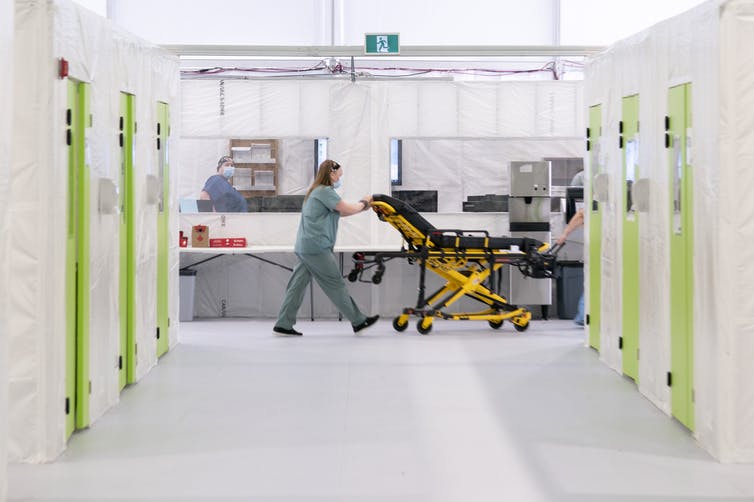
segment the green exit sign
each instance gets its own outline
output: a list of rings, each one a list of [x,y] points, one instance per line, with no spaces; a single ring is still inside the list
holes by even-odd
[[[374,55],[380,55],[399,54],[399,34],[397,33],[382,34],[372,33],[367,33],[365,36],[365,54]]]

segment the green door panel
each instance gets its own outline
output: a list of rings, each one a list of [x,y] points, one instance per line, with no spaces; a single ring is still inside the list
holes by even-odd
[[[670,242],[671,278],[670,282],[671,376],[671,412],[682,424],[694,431],[693,386],[693,246],[692,171],[687,153],[689,135],[691,128],[691,83],[669,88],[668,105],[667,138],[670,196]]]
[[[157,356],[165,354],[169,348],[169,339],[168,335],[169,323],[169,282],[168,278],[169,272],[169,172],[168,159],[169,109],[167,103],[157,102],[156,146],[158,157],[158,177],[161,183],[161,193],[158,205],[157,238],[158,247],[157,260],[157,319],[158,323]]]
[[[133,162],[134,135],[135,131],[134,96],[121,92],[121,110],[118,127],[118,141],[121,152],[120,197],[120,288],[119,295],[120,317],[120,364],[119,383],[121,388],[135,380],[136,351],[135,334],[135,249],[134,234],[135,230]]]
[[[621,146],[623,170],[622,189],[622,203],[619,209],[623,214],[622,308],[622,349],[623,373],[638,382],[639,335],[639,213],[634,210],[630,195],[631,185],[638,177],[639,139],[638,135],[639,125],[639,95],[623,97],[621,129]]]
[[[90,319],[90,196],[91,189],[89,159],[86,153],[86,130],[91,126],[89,105],[90,87],[88,83],[79,83],[77,101],[78,112],[76,118],[78,133],[74,140],[77,149],[78,195],[78,250],[77,254],[78,268],[77,317],[77,384],[76,427],[80,429],[89,426],[90,368],[90,335],[89,331]]]
[[[602,123],[601,110],[601,105],[589,107],[589,128],[587,132],[588,150],[590,166],[590,177],[588,181],[588,194],[585,198],[587,208],[590,212],[589,237],[590,241],[589,250],[589,274],[588,329],[590,346],[599,351],[600,347],[601,271],[602,217],[600,204],[594,199],[593,188],[594,177],[601,172],[602,168],[599,163],[600,151],[602,147],[601,132]]]
[[[66,127],[68,162],[67,201],[66,268],[65,293],[66,309],[66,414],[66,438],[70,437],[75,428],[76,376],[76,344],[77,274],[77,173],[76,169],[78,152],[72,139],[78,135],[76,115],[78,111],[77,104],[77,84],[69,79],[67,93]]]
[[[68,147],[67,225],[66,242],[66,294],[65,298],[66,320],[66,406],[66,439],[74,430],[89,426],[89,396],[90,388],[89,367],[90,275],[90,177],[88,161],[86,154],[86,129],[90,126],[89,115],[89,84],[69,80],[67,89],[66,140]]]

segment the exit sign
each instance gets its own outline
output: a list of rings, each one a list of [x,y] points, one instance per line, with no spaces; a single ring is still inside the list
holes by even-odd
[[[399,34],[397,33],[382,34],[372,33],[367,33],[365,36],[365,54],[374,55],[380,55],[399,54]]]

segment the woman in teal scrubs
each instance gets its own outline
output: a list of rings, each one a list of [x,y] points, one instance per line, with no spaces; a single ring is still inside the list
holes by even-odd
[[[285,296],[273,332],[279,336],[301,336],[302,333],[293,329],[306,289],[313,277],[337,309],[351,322],[355,334],[377,322],[379,315],[367,316],[362,313],[348,292],[333,251],[340,217],[353,215],[369,209],[373,196],[367,195],[357,202],[348,202],[342,199],[335,190],[340,186],[343,170],[337,162],[327,159],[320,164],[314,181],[305,198],[294,250],[299,260],[288,283]]]

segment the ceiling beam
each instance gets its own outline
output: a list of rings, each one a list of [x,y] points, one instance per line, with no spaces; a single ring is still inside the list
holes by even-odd
[[[251,45],[163,45],[162,47],[176,55],[185,57],[220,58],[226,57],[251,59],[263,57],[296,58],[354,57],[364,57],[390,59],[400,57],[423,58],[465,57],[585,57],[597,54],[603,50],[603,46],[476,46],[472,45],[466,46],[402,46],[399,54],[379,55],[365,54],[363,46],[273,46]]]

